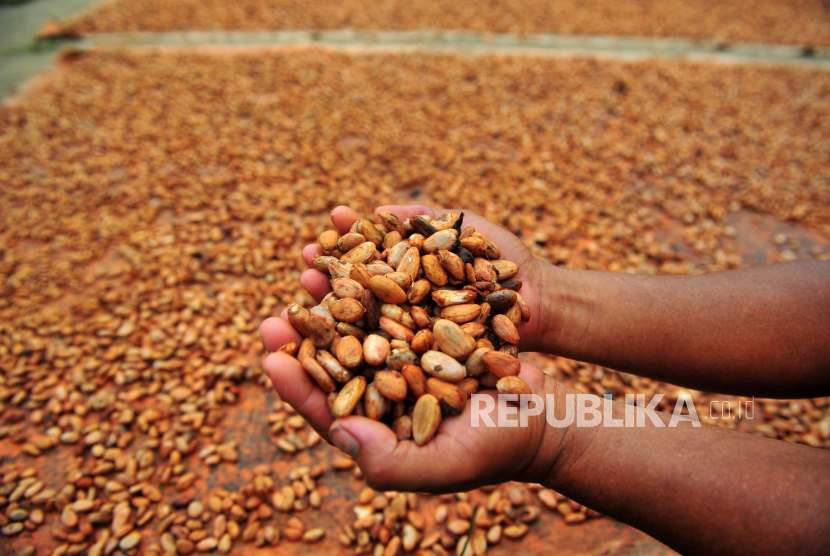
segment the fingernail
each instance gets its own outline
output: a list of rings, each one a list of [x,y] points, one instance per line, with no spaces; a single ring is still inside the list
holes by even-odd
[[[329,437],[332,443],[342,451],[353,458],[357,457],[359,450],[359,444],[351,435],[339,426],[335,426],[330,431]]]

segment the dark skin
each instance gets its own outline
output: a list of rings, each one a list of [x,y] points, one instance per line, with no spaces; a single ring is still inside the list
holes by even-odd
[[[386,425],[358,416],[333,421],[322,392],[291,356],[271,353],[263,366],[283,400],[291,404],[322,436],[356,459],[368,484],[376,489],[447,493],[512,480],[541,483],[589,507],[642,530],[683,554],[830,554],[830,452],[709,426],[693,427],[687,422],[673,428],[657,428],[647,419],[645,428],[549,427],[543,415],[530,418],[526,428],[470,427],[471,405],[458,417],[444,419],[434,440],[423,447],[398,439]],[[830,263],[807,261],[690,277],[655,277],[560,269],[533,258],[522,242],[509,232],[466,210],[464,221],[492,239],[502,249],[502,257],[520,264],[523,294],[534,316],[520,326],[521,350],[553,353],[701,390],[782,398],[830,395]],[[553,394],[557,417],[563,417],[565,395],[574,392],[523,359],[521,375],[536,395]],[[259,332],[269,352],[300,337],[283,317],[265,320]],[[319,301],[330,289],[327,277],[312,268],[304,274],[300,282]],[[384,207],[403,219],[418,214],[437,216],[445,211],[417,205]],[[343,234],[359,215],[344,206],[332,212],[334,225]],[[321,247],[308,245],[302,254],[308,264]],[[625,406],[614,403],[613,417],[622,418]],[[670,415],[657,413],[668,424]]]

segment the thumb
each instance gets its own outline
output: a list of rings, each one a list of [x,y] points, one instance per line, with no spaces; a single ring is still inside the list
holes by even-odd
[[[443,418],[437,432],[430,442],[420,447],[411,440],[398,441],[396,435],[386,424],[360,416],[351,416],[336,420],[329,430],[329,441],[356,460],[368,485],[379,492],[389,490],[438,493],[457,492],[518,477],[534,458],[544,435],[544,416],[530,420],[530,425],[516,428],[481,426],[471,426],[472,404],[468,403],[461,415]],[[535,393],[544,395],[545,375],[529,361],[522,360],[521,376]],[[478,393],[495,397],[497,393],[491,390]]]
[[[385,424],[365,417],[352,416],[336,420],[328,430],[333,444],[355,459],[362,472],[367,483],[376,490],[399,490],[410,452],[418,448],[413,442],[407,441],[399,442],[394,432]]]
[[[455,492],[465,481],[479,476],[481,470],[469,467],[476,459],[459,457],[459,447],[452,436],[438,434],[427,445],[419,446],[410,440],[398,441],[394,432],[386,424],[359,416],[352,416],[334,421],[329,432],[332,443],[356,460],[368,485],[378,491],[395,490],[417,492]]]

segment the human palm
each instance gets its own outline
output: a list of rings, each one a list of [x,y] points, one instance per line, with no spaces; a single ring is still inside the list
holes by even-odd
[[[322,436],[356,458],[369,485],[377,489],[440,492],[462,490],[512,479],[536,479],[545,469],[537,469],[545,432],[544,416],[529,419],[529,427],[516,428],[471,426],[471,404],[458,416],[444,418],[433,440],[424,446],[418,446],[412,441],[398,441],[394,433],[385,425],[364,417],[352,416],[335,421],[328,408],[325,394],[311,379],[293,357],[280,353],[270,353],[262,365],[282,399],[293,406]],[[538,349],[546,326],[541,264],[516,236],[474,213],[465,212],[464,226],[472,226],[499,246],[503,258],[515,262],[520,269],[516,277],[523,282],[521,293],[531,310],[531,319],[518,325],[522,349]],[[267,318],[259,330],[267,351],[273,352],[290,341],[301,341],[300,335],[292,328],[284,311],[280,318]],[[329,277],[313,267],[313,257],[323,253],[322,248],[316,244],[304,247],[303,257],[310,268],[301,276],[301,284],[319,302],[331,289]],[[540,396],[550,389],[552,381],[533,365],[523,359],[520,377]],[[445,212],[420,205],[378,207],[378,211],[392,211],[402,220],[420,214],[436,217]],[[337,207],[332,213],[332,220],[341,235],[361,216],[347,207]],[[494,397],[496,391],[481,391]]]

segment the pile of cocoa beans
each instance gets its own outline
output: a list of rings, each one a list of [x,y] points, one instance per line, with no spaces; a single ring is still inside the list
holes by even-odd
[[[380,212],[373,222],[359,218],[342,237],[334,230],[323,232],[318,239],[326,255],[314,257],[314,266],[331,277],[332,290],[319,305],[308,310],[296,303],[288,306],[288,320],[305,339],[282,347],[281,351],[296,357],[308,374],[327,393],[330,410],[335,419],[357,414],[389,424],[400,440],[412,439],[420,446],[430,441],[444,416],[460,415],[470,395],[482,388],[497,389],[499,393],[530,394],[530,387],[518,377],[521,366],[517,357],[519,338],[517,324],[530,318],[529,306],[518,292],[523,284],[515,278],[520,268],[514,263],[500,258],[500,249],[488,238],[471,227],[463,227],[463,214],[446,213],[435,219],[419,215],[402,221],[392,212]]]

